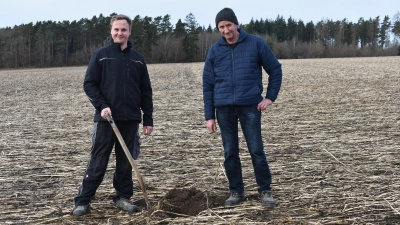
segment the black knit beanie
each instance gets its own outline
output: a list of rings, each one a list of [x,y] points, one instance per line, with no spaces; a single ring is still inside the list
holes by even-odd
[[[216,26],[218,29],[218,24],[220,21],[224,21],[224,20],[233,22],[234,24],[238,25],[238,21],[236,16],[232,9],[228,8],[225,8],[221,10],[216,16],[215,23],[216,21]]]

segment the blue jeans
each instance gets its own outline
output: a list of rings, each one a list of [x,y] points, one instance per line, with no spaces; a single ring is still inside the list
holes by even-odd
[[[271,190],[271,174],[264,150],[261,133],[261,112],[257,110],[257,104],[255,105],[219,107],[216,110],[217,121],[220,128],[224,151],[224,156],[225,158],[224,165],[229,183],[230,192],[244,193],[244,185],[242,177],[242,169],[239,154],[238,125],[238,120],[239,120],[247,145],[251,158],[257,183],[259,187],[258,192],[260,193],[265,190]]]

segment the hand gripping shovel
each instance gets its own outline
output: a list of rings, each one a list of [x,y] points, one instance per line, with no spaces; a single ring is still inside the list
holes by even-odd
[[[143,179],[137,168],[137,165],[127,147],[117,127],[114,122],[113,118],[106,112],[105,115],[108,121],[111,125],[123,149],[135,173],[138,180],[139,184],[144,196],[144,200],[146,201],[148,211],[148,215],[152,213],[152,208],[148,199],[144,183]]]

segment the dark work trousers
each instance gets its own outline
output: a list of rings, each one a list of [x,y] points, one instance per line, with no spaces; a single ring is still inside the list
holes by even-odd
[[[108,122],[95,122],[94,125],[92,135],[92,140],[91,157],[84,175],[82,183],[78,190],[78,194],[74,199],[75,206],[84,205],[88,205],[94,196],[97,189],[100,185],[104,177],[112,150],[115,145],[116,168],[113,179],[113,185],[116,191],[116,195],[112,198],[114,202],[122,197],[129,199],[133,194],[132,167],[111,126]],[[131,154],[132,152],[139,123],[138,121],[114,121],[123,138]]]

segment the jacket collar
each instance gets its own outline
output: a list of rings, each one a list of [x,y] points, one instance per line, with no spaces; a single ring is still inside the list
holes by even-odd
[[[112,38],[110,42],[110,45],[114,46],[113,47],[113,48],[121,50],[120,45],[119,43],[115,43]],[[127,44],[127,48],[126,48],[122,51],[126,51],[131,49],[132,47],[132,45],[130,41],[128,41]]]
[[[236,43],[235,44],[240,42],[244,40],[247,35],[247,33],[243,30],[240,28],[236,29],[239,31],[239,37]],[[226,40],[222,35],[221,38],[219,40],[219,44],[222,45],[228,45],[227,41]]]

